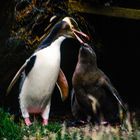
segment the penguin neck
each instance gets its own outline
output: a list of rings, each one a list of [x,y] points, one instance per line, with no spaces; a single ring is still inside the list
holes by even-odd
[[[49,33],[48,37],[43,40],[39,46],[39,48],[42,48],[42,46],[48,46],[52,43],[54,39],[54,35],[50,34]]]
[[[66,39],[66,37],[62,36],[57,37],[54,41],[54,38],[51,36],[49,36],[41,43],[36,51],[37,51],[41,50],[50,46],[56,46],[51,44],[56,44],[56,45],[60,46],[64,39]]]
[[[63,23],[66,23],[63,21],[61,22],[58,23],[58,25],[57,23],[53,29],[48,35],[41,43],[39,46],[40,50],[41,49],[45,47],[50,46],[53,41],[56,40],[56,36],[60,34],[59,33],[62,27]]]
[[[51,43],[50,47],[56,47],[56,49],[60,49],[62,42],[67,38],[63,36],[61,36],[59,37]]]

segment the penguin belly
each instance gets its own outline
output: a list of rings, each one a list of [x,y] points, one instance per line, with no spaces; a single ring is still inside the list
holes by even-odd
[[[26,117],[26,111],[29,113],[39,113],[43,112],[47,105],[50,104],[51,96],[58,77],[58,75],[60,68],[60,51],[56,49],[53,49],[53,47],[48,47],[42,50],[41,50],[35,54],[37,56],[36,59],[35,63],[32,69],[27,76],[24,81],[22,86],[19,98],[20,98],[20,104],[23,117]]]

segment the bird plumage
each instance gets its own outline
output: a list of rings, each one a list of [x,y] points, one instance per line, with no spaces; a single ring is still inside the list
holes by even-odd
[[[33,67],[27,76],[26,74],[26,78],[22,86],[21,92],[20,95],[20,100],[21,106],[27,106],[24,108],[30,108],[29,111],[35,113],[36,112],[43,112],[51,97],[51,94],[53,90],[58,77],[59,72],[60,68],[60,45],[56,46],[54,43],[63,42],[61,41],[65,39],[65,37],[61,37],[59,38],[50,46],[39,51],[34,54],[35,57],[36,55],[36,61],[34,65],[34,69]],[[29,117],[28,115],[24,115],[24,110],[23,113],[22,113],[24,117]],[[34,111],[34,106],[35,108],[35,112]],[[20,109],[23,110],[23,108]]]
[[[21,111],[26,125],[31,125],[31,122],[29,118],[29,113],[41,113],[43,120],[43,125],[47,125],[49,116],[51,102],[51,98],[54,87],[56,83],[59,88],[61,95],[62,100],[66,99],[68,96],[68,84],[66,78],[64,74],[60,68],[60,60],[61,62],[60,53],[61,55],[60,49],[62,45],[64,40],[69,37],[76,38],[75,34],[73,30],[74,27],[78,28],[77,24],[74,20],[74,19],[67,17],[64,18],[64,19],[56,24],[50,33],[40,44],[37,50],[33,53],[31,57],[26,60],[26,61],[16,74],[9,86],[7,92],[10,92],[11,89],[15,83],[22,73],[22,78],[20,86],[20,90],[19,99]],[[82,35],[86,35],[85,34],[79,31],[78,33]]]
[[[126,114],[126,110],[125,105],[122,100],[119,94],[112,84],[110,80],[102,70],[98,68],[97,64],[96,55],[94,51],[91,47],[86,45],[86,46],[81,47],[79,51],[79,55],[77,65],[72,79],[73,87],[71,102],[71,106],[73,115],[78,119],[82,119],[86,120],[90,118],[91,121],[99,123],[104,120],[105,121],[112,123],[119,122],[119,105],[120,105]]]

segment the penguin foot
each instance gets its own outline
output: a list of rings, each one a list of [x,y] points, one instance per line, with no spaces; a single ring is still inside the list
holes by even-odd
[[[42,124],[43,126],[48,125],[48,119],[43,119]]]
[[[27,126],[30,126],[32,124],[29,118],[30,117],[26,118],[25,117],[24,121]]]

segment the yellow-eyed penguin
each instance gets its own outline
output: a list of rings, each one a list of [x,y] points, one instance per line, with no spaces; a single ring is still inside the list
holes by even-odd
[[[42,41],[37,50],[32,55],[29,59],[26,60],[26,61],[17,73],[10,84],[8,88],[7,93],[9,93],[9,92],[19,77],[22,72],[23,76],[20,91],[19,97],[20,107],[25,123],[27,126],[31,125],[31,122],[29,117],[29,113],[41,113],[43,120],[43,125],[47,125],[48,123],[49,114],[50,110],[51,100],[52,93],[56,83],[59,88],[61,95],[62,99],[64,100],[68,95],[68,86],[67,81],[63,72],[61,71],[60,66],[60,48],[63,43],[65,39],[70,37],[78,39],[81,43],[81,39],[77,36],[80,35],[88,38],[87,34],[82,33],[78,27],[78,25],[74,19],[69,17],[65,17],[59,22],[55,25],[46,39]]]

